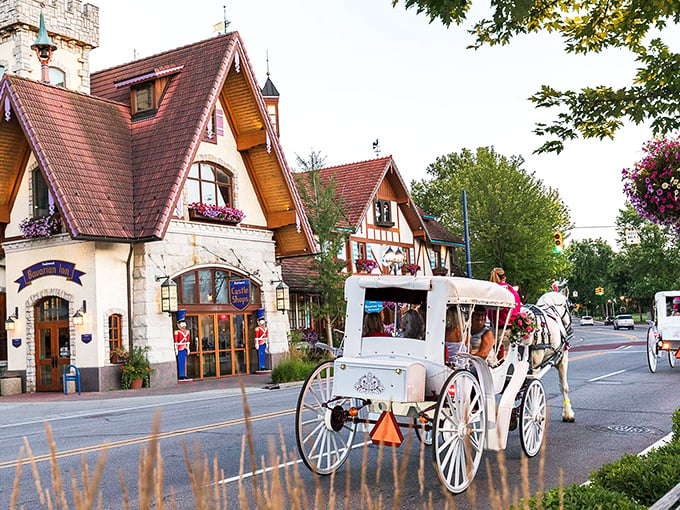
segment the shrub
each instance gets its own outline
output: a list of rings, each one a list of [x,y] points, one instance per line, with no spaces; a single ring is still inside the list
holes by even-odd
[[[635,499],[644,505],[652,505],[680,482],[680,463],[677,459],[680,455],[680,445],[674,442],[654,450],[643,456],[627,454],[620,459],[604,466],[591,474],[592,482],[609,490],[616,491]]]
[[[305,380],[318,364],[318,363],[304,360],[298,357],[289,355],[280,361],[272,371],[272,382],[277,383],[300,381]]]
[[[680,442],[680,408],[673,413],[672,419],[672,429],[673,435],[672,440],[676,442]]]
[[[560,496],[560,488],[554,488],[541,495],[536,495],[523,502],[528,504],[512,508],[529,508],[533,510],[563,510],[602,509],[633,510],[646,509],[647,507],[639,504],[625,495],[594,484],[586,485],[574,484],[563,489],[562,502]]]

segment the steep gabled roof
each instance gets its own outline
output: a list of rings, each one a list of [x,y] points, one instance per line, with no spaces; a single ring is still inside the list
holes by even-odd
[[[397,202],[411,229],[416,233],[423,231],[423,226],[407,188],[391,156],[381,158],[325,168],[318,171],[321,183],[327,183],[334,179],[337,199],[344,204],[347,223],[337,227],[350,228],[356,232],[372,204],[380,185],[384,179],[388,181],[397,196]]]
[[[129,109],[120,104],[12,75],[5,75],[0,88],[0,100],[7,98],[12,110],[8,117],[16,116],[30,148],[34,152],[47,181],[64,216],[64,222],[72,236],[92,236],[114,239],[127,239],[133,236],[133,225],[130,198],[133,192],[130,152],[131,143]],[[18,182],[20,169],[14,151],[2,150],[0,157],[0,175],[5,182]],[[0,126],[0,140],[12,139],[12,123],[2,122]],[[15,199],[1,190],[0,203],[11,205]]]
[[[312,234],[296,189],[239,36],[231,33],[95,73],[91,77],[91,96],[15,77],[4,78],[0,98],[8,97],[20,119],[21,129],[16,124],[5,127],[6,141],[0,126],[0,143],[23,143],[19,134],[23,130],[59,203],[72,236],[76,238],[101,238],[127,241],[161,239],[164,235],[210,116],[219,100],[225,106],[227,123],[233,134],[267,221],[267,227],[274,231],[279,256],[309,253],[313,244]],[[157,112],[147,118],[133,118],[130,111],[130,84],[161,77],[167,81]],[[0,219],[4,219],[16,193],[16,187],[9,186],[0,205]],[[17,182],[18,159],[28,157],[14,150],[14,160],[5,162],[5,167],[14,169],[13,182]],[[8,175],[0,160],[0,178]]]

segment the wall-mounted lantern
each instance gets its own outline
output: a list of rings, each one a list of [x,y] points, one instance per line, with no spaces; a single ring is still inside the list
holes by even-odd
[[[87,311],[86,306],[86,301],[84,300],[83,299],[82,308],[77,311],[76,312],[72,318],[72,319],[74,326],[79,326],[84,324],[85,320],[85,315]]]
[[[161,285],[161,308],[162,312],[176,312],[178,308],[177,285],[170,277],[166,277]],[[157,280],[164,277],[157,277]]]
[[[6,319],[5,324],[5,330],[7,331],[11,331],[15,330],[16,324],[18,320],[18,307],[15,307],[15,311],[13,316],[10,316]]]
[[[275,289],[276,301],[276,307],[278,311],[284,312],[288,310],[289,306],[289,287],[283,281],[279,281]],[[276,281],[271,283],[277,283]]]

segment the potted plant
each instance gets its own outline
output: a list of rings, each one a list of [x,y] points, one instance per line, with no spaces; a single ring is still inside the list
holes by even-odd
[[[111,363],[118,364],[124,363],[129,359],[129,354],[124,348],[120,347],[114,347],[110,352],[110,359]]]
[[[207,204],[199,202],[193,202],[188,205],[191,220],[192,219],[199,219],[235,225],[241,222],[245,215],[242,210],[226,206],[220,206],[212,204]]]
[[[138,346],[134,346],[127,360],[120,368],[121,372],[121,389],[137,389],[143,386],[150,386],[150,376],[153,372],[147,357],[149,346],[142,347]]]
[[[378,263],[371,259],[365,259],[359,258],[355,260],[355,264],[358,271],[370,273],[376,268],[378,267]]]
[[[407,264],[403,264],[401,267],[402,274],[406,275],[408,274],[412,275],[416,275],[418,270],[420,270],[420,266],[418,264],[408,263]]]

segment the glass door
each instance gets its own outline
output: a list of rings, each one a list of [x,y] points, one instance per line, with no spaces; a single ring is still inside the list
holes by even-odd
[[[44,300],[37,305],[35,311],[36,322],[35,327],[36,337],[36,347],[37,391],[63,391],[62,375],[67,365],[71,363],[69,324],[68,319],[68,302],[58,297],[51,297]]]

